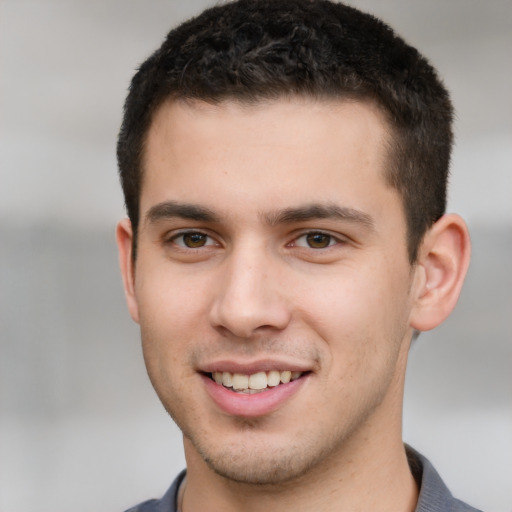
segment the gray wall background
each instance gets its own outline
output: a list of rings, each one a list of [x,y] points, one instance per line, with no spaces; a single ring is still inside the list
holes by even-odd
[[[184,463],[179,432],[161,408],[147,380],[139,348],[138,332],[125,311],[114,244],[114,224],[123,214],[122,199],[117,181],[114,148],[126,88],[136,66],[155,48],[172,25],[212,3],[207,1],[79,0],[0,0],[0,512],[119,511],[143,499],[160,496]],[[510,319],[512,312],[512,3],[504,0],[397,1],[355,0],[350,3],[380,16],[433,61],[451,90],[457,110],[457,144],[454,157],[450,210],[464,214],[473,233],[474,259],[458,308],[448,322],[436,331],[422,335],[412,350],[405,401],[404,438],[430,457],[455,494],[488,511],[512,512],[512,331]]]

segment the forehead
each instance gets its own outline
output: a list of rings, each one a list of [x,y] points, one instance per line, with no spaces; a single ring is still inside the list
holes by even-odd
[[[265,132],[270,137],[278,134],[270,128],[294,124],[298,131],[306,123],[315,122],[314,129],[323,128],[333,133],[331,129],[350,126],[352,130],[365,129],[378,136],[383,136],[390,133],[391,129],[382,108],[375,102],[371,100],[344,98],[322,98],[291,95],[286,97],[250,101],[231,99],[212,103],[195,99],[168,99],[159,106],[153,116],[148,132],[147,140],[167,135],[170,128],[178,128],[189,134],[200,128],[206,129],[210,126],[215,125],[227,128],[248,123],[253,124],[254,129],[249,135],[256,136],[258,126],[265,126]],[[294,133],[287,132],[284,136],[290,138]]]
[[[259,209],[274,202],[282,202],[284,197],[301,204],[313,201],[365,202],[365,191],[376,187],[389,188],[384,179],[389,133],[387,122],[378,107],[368,102],[342,100],[321,100],[293,97],[253,104],[225,101],[214,105],[199,101],[167,101],[156,111],[147,137],[143,165],[144,172],[141,200],[141,214],[156,202],[171,199],[221,204],[222,198],[234,207],[244,197],[246,207],[259,205]],[[287,208],[294,204],[282,204]]]

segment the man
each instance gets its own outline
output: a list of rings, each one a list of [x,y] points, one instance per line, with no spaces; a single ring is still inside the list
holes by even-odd
[[[131,83],[118,145],[118,160],[129,218],[120,222],[116,231],[128,308],[141,329],[144,357],[150,379],[162,403],[183,432],[187,470],[179,476],[163,498],[134,507],[133,511],[260,511],[271,507],[281,511],[466,511],[475,510],[452,497],[429,462],[402,442],[401,424],[404,378],[410,341],[418,332],[435,328],[450,314],[457,300],[469,261],[469,236],[462,218],[445,214],[447,176],[452,140],[450,98],[430,64],[381,22],[344,5],[321,0],[242,0],[213,8],[172,31],[160,49],[143,64]]]

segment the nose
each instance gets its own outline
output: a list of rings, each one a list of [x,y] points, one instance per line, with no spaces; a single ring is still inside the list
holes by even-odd
[[[262,251],[248,248],[235,251],[224,261],[222,270],[219,274],[219,287],[215,294],[210,313],[210,321],[212,326],[239,338],[247,339],[259,332],[276,332],[285,329],[289,323],[291,314],[289,302],[285,299],[284,286],[279,264]]]

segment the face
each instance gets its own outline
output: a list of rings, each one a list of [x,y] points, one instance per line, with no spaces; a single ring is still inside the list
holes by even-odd
[[[215,106],[199,103],[166,103],[158,110],[147,139],[136,267],[126,273],[128,302],[133,318],[140,323],[147,372],[161,400],[184,433],[187,458],[233,480],[258,484],[286,482],[353,452],[372,436],[400,436],[402,382],[410,336],[411,294],[414,273],[407,258],[405,220],[399,196],[385,181],[387,127],[378,110],[368,104],[291,99],[246,106],[228,102]],[[130,229],[121,224],[120,251],[129,261]]]

